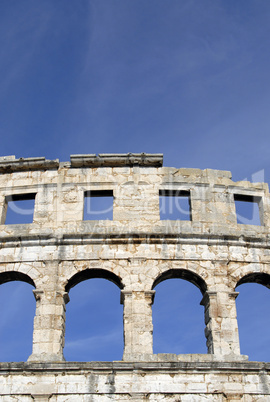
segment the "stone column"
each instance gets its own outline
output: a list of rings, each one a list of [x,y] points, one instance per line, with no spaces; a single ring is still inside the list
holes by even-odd
[[[51,362],[60,361],[64,361],[63,353],[65,329],[65,318],[66,304],[69,300],[69,295],[65,292],[52,290],[48,291],[38,290],[33,290],[37,302],[36,309],[36,314],[34,320],[33,345],[33,350],[28,360],[29,361],[47,361]]]
[[[0,224],[4,224],[5,222],[7,210],[7,203],[5,197],[6,196],[0,195]]]
[[[153,355],[153,340],[152,307],[155,291],[128,291],[122,290],[121,295],[121,303],[124,304],[124,351],[123,360],[144,360],[147,355]]]
[[[208,353],[213,354],[219,358],[229,358],[240,359],[240,351],[238,330],[238,326],[237,322],[235,300],[238,294],[237,292],[221,291],[218,292],[214,291],[207,291],[202,299],[201,304],[205,306],[205,323],[206,325],[205,332],[207,340]]]

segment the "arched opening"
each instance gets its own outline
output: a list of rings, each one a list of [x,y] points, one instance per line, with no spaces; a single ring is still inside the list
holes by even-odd
[[[152,307],[153,315],[153,347],[154,353],[173,353],[177,354],[200,353],[207,353],[204,331],[204,308],[200,304],[202,296],[206,289],[206,284],[199,276],[186,270],[168,270],[157,278],[154,283],[153,287],[156,291],[154,303]]]
[[[0,361],[4,362],[19,361],[26,361],[32,352],[33,332],[33,324],[35,313],[36,303],[32,291],[33,287],[35,287],[34,283],[30,277],[24,274],[17,272],[6,272],[0,274],[0,346]]]
[[[83,281],[94,278],[101,278],[106,279],[112,282],[117,285],[120,289],[123,289],[123,285],[119,277],[113,273],[109,271],[107,271],[103,269],[86,269],[84,270],[79,272],[69,279],[69,280],[65,287],[66,292],[69,292],[71,288]]]
[[[241,354],[248,355],[250,361],[270,361],[270,321],[269,317],[270,305],[270,275],[263,273],[254,273],[244,276],[237,284],[236,290],[239,292],[236,302],[240,346]]]
[[[69,291],[70,301],[67,306],[66,313],[66,330],[64,354],[67,361],[105,361],[122,360],[123,350],[123,307],[120,303],[120,290],[123,286],[120,280],[116,275],[101,269],[88,269],[75,275],[67,284],[66,290]]]

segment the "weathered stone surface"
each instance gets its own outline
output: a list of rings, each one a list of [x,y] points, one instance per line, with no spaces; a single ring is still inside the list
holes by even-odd
[[[203,401],[270,401],[269,364],[248,362],[247,357],[240,354],[235,300],[237,293],[235,289],[238,284],[252,280],[270,287],[270,200],[268,186],[264,183],[232,182],[230,172],[211,170],[163,168],[161,154],[103,154],[102,155],[73,155],[70,162],[48,161],[44,158],[17,159],[13,156],[0,157],[0,284],[12,280],[24,280],[35,286],[36,310],[33,333],[33,351],[27,363],[0,363],[0,400],[7,401]],[[108,363],[68,363],[64,361],[63,350],[65,331],[65,309],[70,288],[88,277],[103,277],[113,281],[121,290],[121,301],[124,307],[124,348],[123,361]],[[174,277],[180,277],[193,283],[201,290],[205,316],[205,331],[208,354],[195,355],[152,354],[152,306],[155,286],[162,281]],[[159,191],[176,194],[189,194],[192,220],[160,220]],[[94,190],[101,194],[103,190],[113,192],[113,220],[83,220],[84,196]],[[11,197],[23,198],[35,193],[34,223],[5,225],[7,205]],[[234,198],[254,197],[259,206],[261,226],[237,224]]]
[[[237,362],[201,362],[162,362],[129,363],[125,362],[59,363],[0,363],[0,378],[1,400],[6,401],[10,400],[27,401],[35,400],[48,401],[135,401],[230,401],[234,400],[245,401],[269,401],[269,376],[270,365],[265,363]]]

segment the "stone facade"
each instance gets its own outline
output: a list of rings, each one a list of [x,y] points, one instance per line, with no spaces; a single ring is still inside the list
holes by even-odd
[[[175,401],[270,401],[269,373],[270,364],[250,362],[240,352],[235,302],[237,285],[247,282],[257,282],[270,287],[270,253],[269,249],[270,199],[267,183],[232,182],[230,172],[222,171],[162,167],[162,154],[104,154],[100,155],[72,155],[69,162],[50,161],[43,158],[16,159],[12,157],[0,157],[0,283],[20,279],[35,286],[36,310],[33,333],[33,352],[26,363],[0,363],[0,400],[5,401]],[[109,363],[93,362],[85,363],[65,362],[63,351],[65,332],[65,308],[70,288],[84,279],[102,277],[115,283],[121,290],[121,301],[124,307],[124,352],[122,361]],[[152,306],[156,285],[162,281],[174,277],[186,279],[198,287],[202,294],[202,304],[205,309],[205,331],[208,355],[153,355],[152,338]],[[191,220],[160,220],[160,195],[179,197],[183,195],[189,199]],[[113,194],[113,220],[83,220],[85,198],[94,194],[97,198]],[[35,199],[33,222],[29,224],[4,224],[9,200]],[[235,204],[236,200],[251,201],[258,205],[261,225],[245,225],[237,223]]]

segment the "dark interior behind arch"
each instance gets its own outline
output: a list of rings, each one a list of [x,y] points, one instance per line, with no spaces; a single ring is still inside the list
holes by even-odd
[[[200,276],[195,273],[185,269],[169,269],[157,277],[154,282],[152,288],[153,289],[160,283],[165,280],[178,278],[186,280],[190,282],[199,288],[202,294],[204,294],[207,289],[207,286],[205,282]]]
[[[245,283],[257,283],[262,285],[270,289],[270,275],[265,273],[257,272],[255,273],[251,273],[246,275],[239,280],[236,286],[237,287]]]
[[[27,275],[23,273],[15,271],[6,271],[8,272],[4,272],[0,273],[0,284],[3,284],[12,281],[20,281],[28,283],[33,286],[35,287],[35,284],[33,280]]]
[[[79,272],[69,279],[68,282],[65,287],[66,292],[69,292],[71,288],[75,286],[79,283],[85,280],[95,278],[101,278],[106,279],[112,282],[117,285],[120,289],[123,289],[123,285],[120,278],[118,276],[111,272],[103,269],[97,269],[93,268],[95,269],[86,269],[82,271]]]

